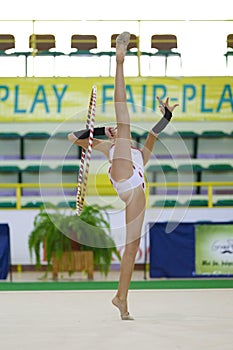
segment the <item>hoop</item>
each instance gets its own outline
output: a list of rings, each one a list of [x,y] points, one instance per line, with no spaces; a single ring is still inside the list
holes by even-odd
[[[84,147],[82,150],[80,162],[80,167],[78,177],[78,182],[76,200],[76,212],[78,216],[81,214],[83,207],[86,192],[88,177],[90,162],[92,150],[93,140],[94,128],[94,124],[96,105],[96,94],[97,90],[95,85],[94,87],[93,85],[89,104],[87,119],[86,124],[86,128],[90,130],[89,140],[88,143],[88,147],[85,151]]]

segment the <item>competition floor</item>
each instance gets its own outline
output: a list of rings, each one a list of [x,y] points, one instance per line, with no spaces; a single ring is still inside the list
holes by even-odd
[[[233,281],[206,281],[133,281],[129,294],[129,307],[131,314],[135,317],[135,321],[121,321],[117,309],[112,306],[111,301],[117,286],[116,281],[110,282],[46,282],[26,282],[0,283],[0,349],[7,350],[45,350],[52,349],[105,350],[142,349],[171,350],[175,349],[188,350],[233,350]]]

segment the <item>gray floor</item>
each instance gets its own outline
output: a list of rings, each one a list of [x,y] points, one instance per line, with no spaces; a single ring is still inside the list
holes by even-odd
[[[135,321],[121,321],[117,310],[112,306],[111,299],[115,291],[66,291],[0,292],[0,349],[5,350],[69,349],[100,350],[146,349],[166,350],[170,349],[193,350],[233,350],[233,289],[212,290],[131,290],[129,296],[130,311],[135,318]]]

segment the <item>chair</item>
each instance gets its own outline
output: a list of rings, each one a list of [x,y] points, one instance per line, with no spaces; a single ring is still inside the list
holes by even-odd
[[[15,47],[15,39],[14,35],[10,34],[0,34],[0,56],[8,56],[7,52],[6,51],[10,49],[14,49]]]
[[[15,184],[20,182],[20,173],[21,171],[19,167],[17,166],[10,165],[8,166],[0,166],[0,184]],[[10,187],[4,187],[0,188],[0,196],[15,196],[16,194],[16,188],[14,187],[8,186]]]
[[[78,55],[91,56],[96,54],[90,51],[97,48],[97,37],[94,35],[89,35],[73,34],[71,38],[71,47],[72,49],[76,49],[76,51],[70,53],[69,56],[74,56]]]
[[[139,37],[134,34],[130,34],[130,41],[127,47],[127,49],[126,56],[138,56],[139,44]],[[110,51],[106,51],[100,52],[97,54],[100,56],[109,56],[110,60],[109,61],[109,77],[111,74],[111,58],[116,55],[115,49]],[[119,34],[112,34],[111,37],[111,49],[117,48],[116,47],[116,39]],[[139,74],[140,76],[140,66],[138,63]]]
[[[227,39],[227,48],[233,49],[233,34],[228,34]],[[226,58],[226,66],[228,66],[228,56],[233,56],[233,50],[230,50],[228,51],[224,54]]]
[[[51,49],[55,49],[56,47],[56,43],[55,36],[52,34],[31,34],[29,38],[29,48],[33,49],[32,55],[40,55],[53,56],[64,55],[64,53],[55,51],[50,51]]]
[[[213,130],[211,131],[204,131],[200,134],[198,138],[197,151],[197,158],[203,158],[216,159],[227,158],[232,159],[233,157],[232,151],[233,145],[233,138],[230,133],[227,133],[220,130]]]
[[[155,34],[151,36],[151,48],[158,50],[155,52],[147,53],[143,53],[141,54],[146,54],[152,57],[153,56],[164,56],[165,58],[165,77],[167,73],[167,60],[169,56],[178,56],[180,59],[180,66],[181,64],[181,55],[178,51],[173,51],[173,49],[177,49],[177,39],[176,35],[170,34]]]
[[[12,50],[15,49],[15,36],[11,34],[0,34],[0,56],[3,57],[14,57],[25,56],[25,74],[27,77],[27,56],[31,53],[27,52],[20,52],[12,51],[8,53],[8,50]]]
[[[66,55],[62,52],[60,52],[55,50],[56,46],[56,42],[55,37],[53,34],[34,34],[34,33],[29,36],[29,48],[32,49],[32,50],[28,56],[32,56],[34,58],[39,56],[40,57],[46,57],[48,56],[53,58],[53,69],[55,72],[55,58],[58,56]],[[34,74],[34,70],[36,66],[32,68],[33,72],[33,76]]]
[[[20,159],[21,157],[21,135],[17,133],[13,132],[0,132],[0,160],[6,160],[4,159],[13,160]]]
[[[134,34],[130,34],[130,41],[127,47],[127,51],[126,55],[137,55],[137,51],[130,51],[133,49],[137,49],[138,51],[139,45],[139,37],[138,37]],[[116,39],[119,34],[112,34],[111,37],[111,48],[116,48]]]
[[[22,138],[22,142],[21,153],[22,159],[41,159],[46,149],[46,145],[50,137],[50,134],[45,132],[29,132],[25,134],[24,134]]]
[[[68,73],[69,76],[80,76],[78,77],[96,76],[98,69],[98,60],[95,59],[100,55],[96,52],[97,46],[97,39],[96,35],[88,34],[73,34],[71,37],[71,49],[74,50],[67,55],[70,57],[70,60],[68,68],[69,72]],[[78,57],[78,65],[76,60]],[[74,58],[75,62],[72,62]],[[87,57],[89,61],[87,62]]]

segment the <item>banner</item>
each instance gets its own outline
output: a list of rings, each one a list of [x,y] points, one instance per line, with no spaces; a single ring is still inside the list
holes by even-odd
[[[162,223],[150,223],[150,277],[155,278],[163,277],[172,278],[189,278],[209,276],[215,277],[224,276],[233,276],[233,222],[225,223],[197,223],[193,222],[187,223],[179,223],[171,233],[166,233],[167,222]]]
[[[195,229],[193,224],[185,223],[177,224],[175,229],[170,233],[166,233],[167,222],[163,223],[159,223],[151,224],[150,231],[150,277],[155,278],[165,277],[170,278],[180,278],[189,277],[191,278],[195,276],[194,248],[195,246],[194,231]]]
[[[9,229],[9,225],[7,224],[0,224],[0,280],[5,279],[6,279],[10,268],[10,242]]]
[[[227,225],[221,224],[215,225],[211,225],[197,225],[195,231],[196,242],[195,246],[195,250],[196,272],[197,275],[233,275],[233,225]]]
[[[96,120],[100,122],[115,122],[115,115],[113,102],[114,92],[114,77],[95,77],[79,78],[65,77],[43,78],[0,78],[0,121],[5,122],[34,122],[49,122],[76,121],[85,122],[92,86],[97,85],[97,97]],[[177,77],[172,78],[164,77],[126,77],[126,88],[128,105],[132,122],[154,122],[160,115],[156,95],[163,99],[169,95],[171,104],[180,103],[174,117],[174,121],[221,120],[233,120],[233,82],[231,77]]]

